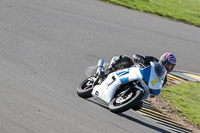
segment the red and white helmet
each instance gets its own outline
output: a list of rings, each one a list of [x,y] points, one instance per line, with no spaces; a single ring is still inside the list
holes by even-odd
[[[160,57],[160,63],[164,64],[162,65],[165,66],[166,69],[168,73],[171,72],[176,64],[176,60],[175,56],[171,53],[168,53],[168,52],[164,54]]]

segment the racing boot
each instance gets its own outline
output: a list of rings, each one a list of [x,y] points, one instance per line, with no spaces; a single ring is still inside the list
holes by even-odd
[[[111,70],[114,70],[112,66],[110,66],[104,70],[99,72],[99,77],[103,79],[107,77],[108,75],[109,74],[114,71]]]
[[[99,72],[99,77],[103,79],[106,77],[108,77],[106,76],[112,72],[116,71],[118,69],[115,67],[116,63],[117,65],[120,60],[122,56],[122,55],[118,56],[114,56],[111,61],[109,66],[104,70]]]
[[[143,101],[140,102],[135,106],[131,108],[136,111],[142,109]]]

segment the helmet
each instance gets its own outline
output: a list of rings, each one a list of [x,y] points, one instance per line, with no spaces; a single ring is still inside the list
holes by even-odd
[[[171,72],[176,64],[176,60],[175,56],[171,53],[168,53],[168,52],[164,54],[160,57],[160,63],[163,64],[163,67],[164,65],[168,73]]]

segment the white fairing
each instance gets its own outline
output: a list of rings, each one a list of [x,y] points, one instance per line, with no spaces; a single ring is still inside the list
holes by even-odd
[[[137,80],[137,81],[141,83],[142,87],[142,88],[136,85],[135,87],[143,91],[144,92],[144,96],[142,100],[143,100],[147,99],[150,95],[149,88],[153,94],[157,95],[161,92],[163,81],[166,75],[166,69],[159,63],[151,63],[151,66],[146,67],[145,69],[141,69],[138,67],[133,67],[117,71],[110,74],[108,76],[100,85],[96,85],[93,89],[92,93],[93,97],[106,103],[109,104],[113,98],[115,93],[117,89],[121,84],[125,84],[129,82]]]
[[[134,80],[141,79],[142,79],[142,76],[140,72],[139,68],[135,67],[130,67],[132,68],[125,69],[109,74],[107,78],[103,81],[101,85],[96,85],[93,89],[92,94],[95,98],[100,99],[107,103],[110,103],[118,87],[122,84],[127,83]]]

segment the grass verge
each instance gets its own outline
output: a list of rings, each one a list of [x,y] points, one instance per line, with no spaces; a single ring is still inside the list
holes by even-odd
[[[196,26],[200,27],[200,0],[103,0],[105,1],[124,6],[131,9],[135,9],[140,11],[147,12],[160,15],[161,16],[170,18],[176,20],[192,24]]]
[[[200,83],[190,82],[186,82],[188,83],[183,83],[178,85],[170,86],[163,89],[161,97],[176,108],[174,109],[177,110],[181,115],[185,117],[190,121],[194,123],[199,127],[200,127]]]

